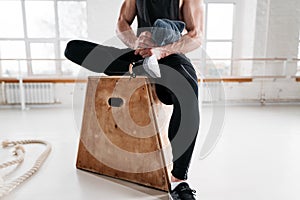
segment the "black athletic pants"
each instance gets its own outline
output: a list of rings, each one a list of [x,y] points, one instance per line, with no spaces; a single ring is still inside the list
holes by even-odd
[[[171,142],[173,157],[173,166],[172,175],[177,178],[183,180],[187,180],[187,174],[194,148],[199,126],[198,90],[197,78],[195,70],[189,60],[182,55],[174,54],[159,60],[159,62],[161,73],[161,78],[155,79],[156,91],[158,97],[164,104],[173,105],[173,111],[169,125],[168,136]],[[119,49],[117,48],[104,46],[89,42],[80,40],[73,40],[68,43],[65,51],[65,55],[67,58],[75,63],[95,72],[104,73],[108,75],[122,75],[128,72],[128,67],[130,62],[135,62],[142,59],[142,57],[138,55],[134,55],[134,51],[131,49]]]

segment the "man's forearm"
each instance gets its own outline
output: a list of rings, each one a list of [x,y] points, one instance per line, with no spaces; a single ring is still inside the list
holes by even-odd
[[[181,39],[176,42],[163,46],[146,48],[142,49],[138,49],[134,52],[137,54],[140,54],[143,58],[151,56],[154,54],[158,60],[159,60],[172,54],[185,54],[198,48],[201,46],[201,40],[202,40],[200,36],[192,33],[193,32],[190,32],[181,37]]]
[[[137,38],[134,32],[128,23],[127,23],[123,21],[119,21],[117,25],[117,31],[116,31],[118,36],[125,45],[132,49],[135,49],[135,45]]]
[[[188,33],[182,36],[181,39],[176,42],[172,43],[162,47],[160,47],[164,49],[164,51],[168,52],[169,55],[172,54],[176,53],[185,54],[194,50],[200,47],[202,42],[202,37],[198,36],[194,36]]]

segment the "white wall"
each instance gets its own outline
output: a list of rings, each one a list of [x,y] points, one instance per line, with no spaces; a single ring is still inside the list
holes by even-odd
[[[259,0],[257,8],[256,25],[255,34],[254,57],[268,57],[275,58],[273,57],[284,58],[296,58],[298,51],[299,24],[300,12],[300,0]],[[264,65],[265,64],[256,65],[253,69],[254,74],[261,75],[261,74],[272,75],[281,75],[285,74],[290,75],[294,75],[296,72],[296,63],[292,63],[288,65],[286,74],[282,64],[280,63],[276,64],[273,63]]]
[[[99,43],[102,43],[110,39],[116,35],[115,33],[117,20],[119,15],[119,13],[123,0],[87,0],[87,9],[88,15],[87,13],[88,25],[88,31],[89,39]]]
[[[55,84],[54,91],[54,93],[56,101],[63,105],[68,107],[72,106],[74,90],[75,84],[73,83],[68,83],[62,84],[64,83],[58,83],[60,84]]]
[[[293,79],[276,78],[270,79],[260,79],[258,78],[253,80],[253,82],[237,83],[211,83],[205,84],[203,88],[200,88],[204,94],[202,98],[203,102],[208,102],[220,100],[225,100],[228,102],[240,102],[244,103],[249,102],[253,103],[254,102],[267,102],[265,103],[274,102],[300,102],[300,83],[295,82]],[[222,95],[222,90],[224,91],[225,95]],[[214,93],[214,95],[211,94]]]
[[[236,2],[236,14],[235,12],[236,20],[234,34],[234,45],[233,58],[252,58],[253,54],[255,34],[255,26],[256,14],[257,0],[240,0]],[[248,61],[246,62],[236,62],[233,66],[233,75],[238,75],[251,74],[251,71],[253,63]]]

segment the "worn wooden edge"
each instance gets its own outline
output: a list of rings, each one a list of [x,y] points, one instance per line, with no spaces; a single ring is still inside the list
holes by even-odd
[[[77,169],[82,170],[87,172],[92,173],[98,176],[102,176],[112,178],[116,180],[120,180],[128,182],[134,184],[144,187],[146,187],[152,189],[153,189],[164,192],[169,193],[170,190],[165,190],[158,188],[154,188],[156,187],[149,186],[139,183],[128,180],[122,179],[107,175],[103,174],[99,174],[98,172],[90,171],[92,170],[77,167]]]
[[[76,165],[76,168],[82,170],[96,174],[101,175],[112,178],[125,181],[143,186],[154,189],[166,192],[169,192],[170,190],[170,185],[166,185],[162,188],[160,187],[156,187],[152,185],[148,184],[144,182],[143,183],[135,181],[133,181],[124,177],[117,177],[119,178],[110,175],[99,172],[99,170],[91,168],[92,167],[86,167],[80,163],[80,159],[78,159],[82,156],[86,156],[86,158],[94,160],[100,164],[106,166],[106,167],[111,169],[110,167],[104,164],[99,161],[93,156],[89,153],[82,141],[83,140],[80,140],[78,150]],[[113,171],[119,172],[120,173],[124,173],[120,171],[113,169]],[[126,172],[126,174],[133,174],[135,173],[130,173]],[[150,172],[149,172],[147,173],[152,173]],[[139,172],[138,174],[140,174]]]
[[[160,149],[163,149],[162,139],[161,136],[161,132],[160,134],[157,120],[157,117],[156,117],[153,103],[155,102],[153,96],[151,89],[152,88],[148,86],[151,84],[148,79],[145,79],[147,84],[146,86],[147,88],[148,94],[150,98],[152,112],[155,126],[158,133],[156,133],[158,137],[157,136],[158,140]],[[167,176],[167,183],[170,189],[171,186],[170,175],[170,174],[168,170],[167,164],[166,162],[165,155],[163,151],[161,151],[162,153],[162,157],[165,168],[164,166],[164,172]]]

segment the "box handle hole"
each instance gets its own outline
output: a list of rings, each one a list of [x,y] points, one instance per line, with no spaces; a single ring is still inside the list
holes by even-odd
[[[119,98],[111,97],[110,99],[109,97],[108,104],[112,107],[121,107],[122,106],[124,102],[123,103],[123,99]]]

